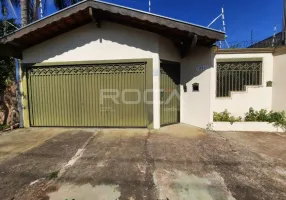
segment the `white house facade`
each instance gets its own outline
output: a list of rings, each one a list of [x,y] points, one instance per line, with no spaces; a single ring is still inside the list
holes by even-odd
[[[183,123],[203,128],[209,127],[213,122],[213,113],[227,110],[235,116],[243,116],[251,106],[257,110],[261,109],[282,111],[286,109],[285,96],[284,90],[286,83],[283,73],[285,69],[285,50],[263,49],[217,50],[213,44],[217,41],[224,39],[224,33],[200,26],[108,3],[86,0],[48,17],[38,21],[2,38],[0,42],[0,54],[22,58],[21,82],[22,108],[24,127],[144,127],[157,129],[163,126],[176,123]],[[229,130],[228,125],[217,129]]]

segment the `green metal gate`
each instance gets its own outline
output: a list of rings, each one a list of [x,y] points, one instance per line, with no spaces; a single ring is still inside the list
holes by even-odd
[[[160,86],[161,90],[160,97],[161,102],[160,111],[160,119],[161,125],[165,125],[179,123],[180,121],[180,64],[178,63],[173,63],[166,61],[161,63],[160,76]]]
[[[30,119],[31,126],[71,126],[118,127],[147,127],[148,123],[147,116],[147,107],[143,100],[143,94],[146,88],[146,62],[140,62],[138,63],[102,64],[86,65],[64,66],[35,67],[27,69]]]

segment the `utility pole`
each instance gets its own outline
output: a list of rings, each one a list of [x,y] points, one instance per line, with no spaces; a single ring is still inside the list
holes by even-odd
[[[251,30],[251,45],[253,45],[253,30]]]
[[[39,0],[39,4],[40,14],[40,19],[43,18],[43,0]]]
[[[282,28],[283,26],[282,31],[282,44],[285,45],[286,45],[286,0],[284,0],[283,11],[283,23]]]
[[[277,28],[275,24],[274,29],[273,38],[272,43],[272,47],[275,47],[276,43],[276,32]]]

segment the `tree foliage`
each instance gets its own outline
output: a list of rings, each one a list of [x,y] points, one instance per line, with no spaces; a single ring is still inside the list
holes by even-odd
[[[4,101],[4,93],[8,85],[15,80],[15,66],[14,59],[10,57],[0,57],[0,109],[4,114],[4,121],[2,127],[5,127],[7,120],[9,112],[9,110],[5,102]],[[0,36],[1,38],[4,34],[5,33],[4,28],[5,27],[4,24],[3,20],[0,20]],[[6,25],[7,29],[6,33],[14,30],[13,26],[7,26]],[[9,19],[8,21],[16,26],[15,21],[14,19]]]
[[[40,0],[22,0],[24,1],[18,0],[0,0],[0,11],[3,17],[4,16],[9,16],[12,12],[11,4],[13,6],[15,10],[21,6],[23,6],[20,4],[26,4],[27,8],[26,17],[28,21],[28,23],[30,23],[39,19],[39,14]],[[63,9],[79,2],[83,0],[53,0],[53,3],[55,7],[59,10]],[[42,6],[44,11],[45,11],[48,5],[52,0],[42,0]]]

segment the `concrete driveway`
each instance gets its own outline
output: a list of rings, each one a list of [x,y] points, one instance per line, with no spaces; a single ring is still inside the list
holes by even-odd
[[[207,132],[200,129],[185,125],[174,125],[165,127],[158,131],[152,131],[136,129],[120,130],[66,129],[21,129],[0,136],[0,200],[12,199],[71,200],[118,199],[122,200],[153,199],[220,200],[245,199],[250,200],[261,199],[286,199],[286,135],[270,133],[221,133]]]

